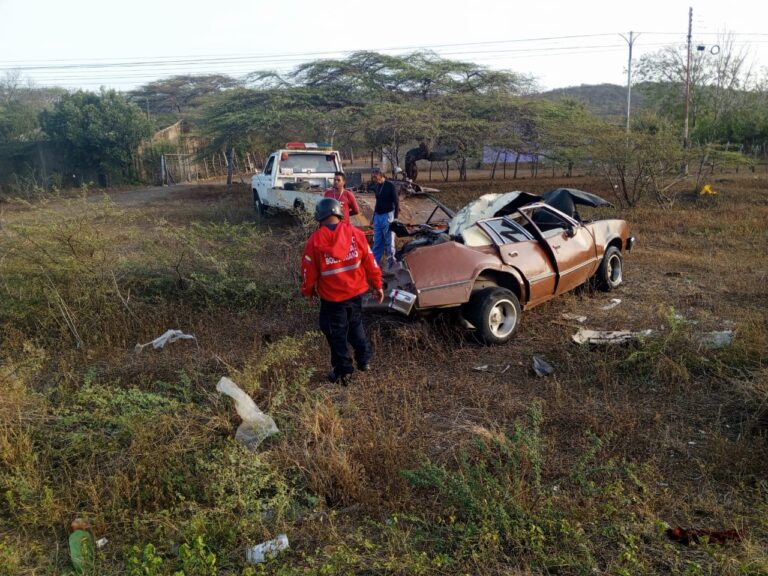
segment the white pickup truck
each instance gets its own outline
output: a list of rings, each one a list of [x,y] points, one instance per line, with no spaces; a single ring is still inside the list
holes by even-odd
[[[264,215],[268,208],[313,212],[316,204],[322,197],[326,189],[332,186],[334,173],[342,170],[339,153],[331,149],[330,145],[298,142],[289,142],[284,149],[278,150],[270,155],[262,172],[252,177],[252,189],[254,205],[259,214]]]

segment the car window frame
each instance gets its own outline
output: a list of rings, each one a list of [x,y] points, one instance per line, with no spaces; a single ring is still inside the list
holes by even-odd
[[[273,156],[270,156],[264,169],[263,174],[267,175],[271,175],[274,167],[275,161],[275,155],[271,155]]]
[[[506,215],[482,220],[476,223],[481,225],[481,229],[489,236],[494,243],[500,246],[522,242],[533,241],[537,239],[521,225]],[[525,237],[521,240],[513,240],[503,237],[502,234],[493,227],[492,222],[501,221],[509,224],[516,231]]]
[[[538,231],[542,238],[546,238],[566,231],[570,228],[575,229],[583,225],[569,216],[553,207],[543,203],[536,203],[536,204],[524,206],[519,209],[519,213]],[[533,218],[533,212],[536,210],[544,210],[567,224],[566,228],[552,228],[544,230],[537,224]]]

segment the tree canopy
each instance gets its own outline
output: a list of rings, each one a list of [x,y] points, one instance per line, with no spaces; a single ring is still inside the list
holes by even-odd
[[[43,112],[41,119],[44,132],[63,154],[72,168],[88,173],[95,168],[104,174],[117,173],[124,177],[131,177],[135,152],[142,140],[150,134],[149,126],[144,113],[124,96],[114,91],[102,90],[99,94],[81,91],[65,95],[54,105],[53,110]]]

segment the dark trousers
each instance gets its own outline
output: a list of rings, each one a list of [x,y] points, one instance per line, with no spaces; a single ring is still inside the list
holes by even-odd
[[[362,295],[344,301],[336,302],[321,300],[320,306],[319,325],[321,330],[326,337],[331,350],[331,364],[336,374],[341,375],[352,374],[354,368],[348,348],[348,342],[352,346],[358,366],[366,364],[370,361],[372,354],[372,348],[366,336],[362,320]]]

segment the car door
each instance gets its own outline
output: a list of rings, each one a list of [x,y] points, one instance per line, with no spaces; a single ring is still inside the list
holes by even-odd
[[[500,257],[503,263],[518,270],[527,283],[528,299],[525,306],[533,306],[552,297],[556,288],[557,274],[551,258],[538,240],[518,223],[507,217],[501,217],[482,221],[478,223],[493,240],[498,248]]]
[[[273,153],[269,158],[262,173],[256,175],[257,188],[260,193],[264,192],[267,188],[271,187],[272,178],[272,174],[275,166],[275,156]]]
[[[556,264],[557,281],[555,290],[555,294],[566,292],[586,282],[594,272],[597,262],[594,238],[587,228],[547,205],[538,205],[524,208],[521,211],[539,231],[542,238],[550,248]]]

